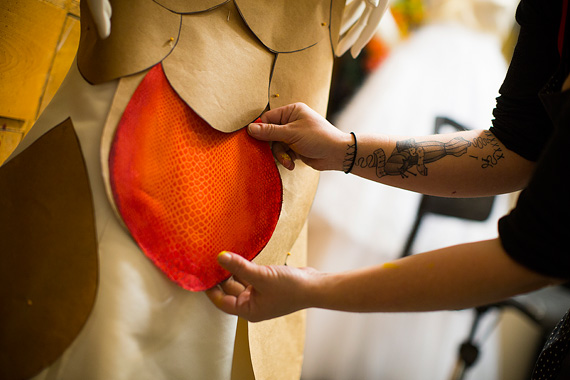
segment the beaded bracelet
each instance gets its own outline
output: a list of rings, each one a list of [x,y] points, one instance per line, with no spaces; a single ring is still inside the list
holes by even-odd
[[[349,174],[353,168],[354,166],[355,161],[357,152],[357,140],[356,136],[354,132],[350,132],[354,139],[354,144],[348,146],[349,151],[352,147],[354,151],[350,152],[350,151],[346,154],[345,159],[343,163],[343,167],[348,165],[348,169],[344,171],[345,174]]]

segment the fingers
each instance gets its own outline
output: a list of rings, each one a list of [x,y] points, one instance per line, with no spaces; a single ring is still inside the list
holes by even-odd
[[[263,141],[273,141],[273,152],[277,160],[286,168],[292,171],[295,167],[294,161],[300,159],[306,164],[317,170],[331,170],[339,167],[337,154],[342,154],[339,149],[343,144],[340,140],[344,139],[345,134],[337,129],[322,116],[303,103],[296,103],[268,111],[260,117],[262,122],[253,123],[248,126],[248,132],[251,137]]]
[[[259,277],[259,270],[258,266],[245,259],[241,256],[231,252],[223,251],[218,256],[218,261],[220,265],[234,275],[234,277],[239,279],[239,282],[247,285],[255,283],[255,279]]]
[[[225,312],[231,314],[233,314],[230,310],[226,308],[222,309],[222,304],[225,304],[224,299],[226,295],[226,293],[217,285],[212,288],[205,291],[205,293],[212,303],[217,307],[221,309]]]
[[[304,104],[298,103],[291,104],[266,111],[261,117],[261,121],[264,123],[278,124],[283,125],[291,122],[295,120],[295,114],[298,114],[299,109],[303,108]]]
[[[256,139],[263,141],[280,141],[287,142],[290,136],[290,134],[287,129],[284,125],[278,125],[270,123],[253,123],[248,125],[248,132],[250,136]]]
[[[261,123],[253,123],[248,126],[248,131],[252,137],[265,141],[280,141],[287,142],[294,132],[287,125],[304,118],[314,117],[317,113],[303,103],[294,103],[288,105],[269,110],[260,116]]]
[[[257,266],[240,256],[236,254],[228,252],[222,252],[218,257],[218,261],[220,265],[233,274],[233,277],[222,283],[206,291],[206,294],[213,304],[221,310],[229,314],[241,316],[247,315],[248,311],[251,294],[253,287],[249,284],[258,274]]]
[[[294,159],[297,157],[293,149],[294,145],[287,145],[292,137],[293,131],[288,130],[286,126],[271,124],[265,124],[253,123],[248,126],[248,133],[254,138],[263,141],[272,141],[274,142],[272,147],[273,153],[278,162],[282,164],[287,170],[293,170],[295,167]]]
[[[249,301],[251,293],[252,287],[245,288],[243,292],[238,295],[233,295],[225,293],[220,286],[215,286],[205,292],[208,297],[213,304],[222,311],[229,314],[234,315],[243,316],[243,311],[244,307]]]
[[[302,103],[295,103],[267,111],[260,117],[261,123],[258,122],[249,124],[248,131],[249,135],[256,139],[264,141],[276,141],[291,145],[301,138],[303,134],[298,134],[302,130],[306,130],[308,125],[312,124],[312,120],[321,116],[306,105]]]
[[[241,281],[233,276],[219,284],[220,288],[227,294],[229,295],[238,296],[245,290],[248,284],[246,283]]]
[[[278,142],[273,144],[272,150],[274,155],[278,162],[279,162],[287,169],[292,171],[295,167],[294,159],[295,157],[295,152],[290,149],[287,145]]]

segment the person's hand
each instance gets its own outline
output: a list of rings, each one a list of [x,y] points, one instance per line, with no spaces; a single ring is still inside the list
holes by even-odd
[[[282,316],[310,306],[307,289],[313,279],[321,274],[312,268],[298,268],[287,266],[261,266],[253,263],[234,253],[224,252],[217,257],[220,265],[233,274],[231,278],[219,285],[206,291],[207,295],[215,306],[227,313],[239,316],[252,322],[256,322]]]
[[[109,0],[87,0],[88,6],[94,21],[99,35],[101,39],[105,39],[110,36],[111,26],[111,20],[112,10],[111,5]]]
[[[262,123],[253,123],[248,126],[248,133],[256,139],[266,141],[273,141],[273,152],[277,160],[285,167],[290,170],[294,169],[296,159],[300,159],[308,165],[317,170],[342,170],[345,156],[349,145],[353,143],[352,136],[339,130],[331,124],[323,117],[303,103],[295,103],[268,111],[261,116]]]

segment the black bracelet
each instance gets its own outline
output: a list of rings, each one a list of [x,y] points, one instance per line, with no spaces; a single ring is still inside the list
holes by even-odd
[[[354,132],[350,132],[354,139],[354,144],[348,146],[348,151],[345,157],[344,164],[343,166],[348,166],[348,169],[344,171],[345,175],[350,173],[354,166],[355,161],[357,152],[357,140],[356,136]],[[351,150],[352,147],[352,152]]]

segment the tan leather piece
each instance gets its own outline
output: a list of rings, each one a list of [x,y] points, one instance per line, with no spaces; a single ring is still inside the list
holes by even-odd
[[[300,378],[302,367],[305,337],[306,311],[300,311],[282,317],[256,323],[248,323],[249,349],[252,369],[257,380],[268,380],[275,379],[277,375],[279,379],[295,380]],[[284,199],[298,198],[299,209],[284,209],[273,236],[268,245],[252,262],[262,265],[280,265],[285,264],[297,267],[307,266],[307,224],[298,217],[307,216],[318,182],[318,173],[300,163],[296,168],[294,172],[300,169],[306,172],[301,174],[295,182],[291,179],[284,180]],[[295,239],[294,244],[287,249],[287,237]],[[287,223],[290,219],[296,220],[297,224]],[[283,175],[286,170],[280,166]],[[285,226],[290,226],[289,231]],[[296,186],[290,186],[294,182]],[[304,200],[304,205],[300,204]]]
[[[102,41],[99,37],[93,20],[85,1],[81,1],[81,36],[77,56],[78,66],[81,73],[87,81],[93,84],[98,84],[143,71],[162,61],[175,47],[178,39],[182,15],[173,13],[151,0],[134,0],[130,1],[112,1],[111,35]]]
[[[282,317],[257,323],[248,323],[245,319],[238,318],[231,380],[274,379],[299,379],[301,375],[305,337],[306,311],[300,311]],[[307,258],[307,224],[305,224],[289,255],[282,255],[275,264],[286,264],[291,266],[300,267],[306,266]]]
[[[246,319],[238,318],[237,323],[236,336],[235,336],[233,360],[232,361],[231,380],[255,380],[255,374],[252,365],[251,354],[249,344],[248,328],[250,324]]]
[[[294,101],[303,101],[325,115],[332,67],[332,47],[339,38],[331,38],[340,28],[341,15],[344,4],[342,0],[322,0],[318,1],[294,0],[287,1],[287,7],[302,9],[310,5],[319,10],[302,15],[310,20],[320,20],[320,15],[328,14],[328,26],[309,21],[314,29],[307,36],[289,27],[285,15],[297,18],[295,10],[287,9],[281,14],[255,14],[253,0],[237,0],[244,10],[245,23],[232,1],[205,11],[181,15],[166,11],[166,7],[175,8],[185,13],[190,10],[183,0],[156,0],[165,6],[146,0],[114,0],[111,37],[117,41],[98,41],[93,27],[89,30],[91,38],[82,39],[78,57],[80,70],[93,84],[95,79],[101,82],[142,72],[162,60],[164,69],[170,83],[184,101],[213,127],[226,132],[237,130],[255,119],[271,104],[272,108]],[[244,352],[251,360],[251,368],[242,374],[250,375],[252,369],[257,380],[275,378],[271,375],[283,371],[283,379],[297,379],[301,369],[304,335],[304,314],[300,313],[259,324],[249,324],[248,332],[249,345]],[[279,166],[284,188],[284,204],[280,220],[268,245],[253,261],[259,264],[282,264],[285,260],[287,251],[295,249],[291,257],[306,260],[306,250],[292,248],[294,242],[306,239],[300,236],[316,190],[319,174],[301,163],[292,173]],[[124,106],[113,106],[109,120],[111,124],[116,124]],[[271,12],[280,11],[269,0],[259,8]],[[137,17],[132,16],[133,5],[137,3]],[[216,1],[202,0],[199,4],[212,4]],[[171,36],[173,30],[179,27],[181,33]],[[284,30],[270,31],[266,29],[279,28],[285,24]],[[296,52],[275,54],[280,49]],[[151,34],[152,38],[142,38],[142,32]],[[153,4],[141,6],[145,1]],[[117,93],[117,105],[121,97]]]
[[[100,155],[102,174],[107,198],[115,214],[122,225],[126,228],[121,218],[116,206],[110,183],[109,162],[109,155],[111,147],[117,127],[121,119],[122,115],[138,86],[148,71],[127,77],[120,79],[104,124],[103,132],[101,136],[100,151]]]
[[[296,102],[303,102],[324,116],[326,115],[333,65],[333,54],[330,39],[326,38],[310,48],[295,53],[281,53],[277,55],[270,87],[270,108],[272,109]]]
[[[341,0],[320,1],[288,0],[287,6],[277,7],[274,2],[245,0],[238,0],[239,12],[233,1],[224,2],[204,0],[197,3],[196,8],[215,7],[202,12],[182,15],[171,12],[151,0],[136,0],[136,6],[125,0],[113,2],[112,33],[106,40],[99,40],[87,8],[83,6],[82,35],[78,56],[78,65],[85,78],[92,83],[99,83],[141,72],[162,60],[165,72],[172,86],[187,104],[213,127],[226,133],[240,129],[256,119],[270,104],[272,108],[292,102],[302,101],[317,109],[321,114],[325,115],[332,68],[332,48],[338,39],[341,15],[344,4]],[[180,0],[160,0],[160,4],[174,5],[179,9],[187,3]],[[280,53],[277,62],[272,51],[294,51],[294,53]]]
[[[274,52],[292,52],[305,49],[328,37],[329,33],[330,7],[330,1],[284,0],[258,1],[253,0],[235,0],[238,9],[244,20],[253,32],[267,48]]]
[[[298,239],[307,218],[318,185],[319,173],[299,161],[294,171],[287,170],[281,165],[277,165],[282,180],[283,192],[283,202],[280,217],[273,234],[266,246],[253,261],[261,265],[283,264],[287,253]],[[119,83],[104,129],[101,146],[101,159],[103,175],[108,198],[114,209],[114,201],[109,183],[108,164],[109,146],[121,116],[137,86],[142,79],[143,75],[122,78]],[[121,218],[117,211],[117,217]]]
[[[232,380],[249,378],[252,369],[256,375],[254,379],[272,379],[266,374],[283,372],[283,379],[295,379],[299,376],[290,376],[301,372],[305,322],[304,313],[296,313],[267,323],[249,324],[249,329],[239,329],[236,339]],[[266,246],[253,261],[261,265],[284,264],[286,259],[289,265],[305,266],[307,254],[306,243],[307,236],[305,223],[317,188],[319,173],[302,163],[298,163],[294,171],[289,171],[278,164],[283,186],[283,202],[282,211],[274,233]],[[108,178],[108,146],[125,107],[144,75],[125,77],[120,80],[104,129],[101,150],[103,171],[109,200],[113,205],[113,198],[110,194]],[[275,346],[270,350],[266,348],[268,344]],[[288,259],[287,251],[293,252]]]
[[[164,60],[163,65],[166,76],[175,90],[190,107],[213,127],[219,131],[230,132],[240,129],[256,119],[267,108],[268,100],[267,91],[274,59],[274,55],[262,46],[246,26],[235,8],[233,1],[208,12],[184,16],[180,40],[176,49]]]
[[[299,311],[288,315],[257,323],[249,323],[248,330],[252,366],[256,379],[260,380],[271,379],[299,379],[301,375],[305,339],[306,311]],[[281,258],[276,264],[285,264],[296,267],[303,267],[307,265],[307,247],[308,227],[306,222],[294,245],[290,250],[290,255]]]
[[[273,235],[264,249],[252,261],[260,265],[274,265],[283,264],[287,256],[287,252],[290,251],[298,239],[303,228],[316,192],[319,178],[319,173],[299,161],[294,171],[290,171],[278,164],[279,171],[281,175],[283,186],[283,204],[281,214]]]
[[[89,182],[81,150],[72,123],[68,119],[42,136],[20,154],[0,168],[0,292],[0,379],[28,378],[54,362],[73,341],[82,329],[94,305],[98,283],[98,260],[94,213]]]
[[[331,9],[330,32],[330,37],[333,50],[338,57],[337,50],[338,44],[340,39],[340,35],[342,20],[342,14],[345,6],[346,0],[331,0]]]
[[[215,8],[231,0],[194,0],[190,1],[186,0],[153,0],[157,3],[163,6],[173,12],[178,13],[194,13],[207,11]]]

